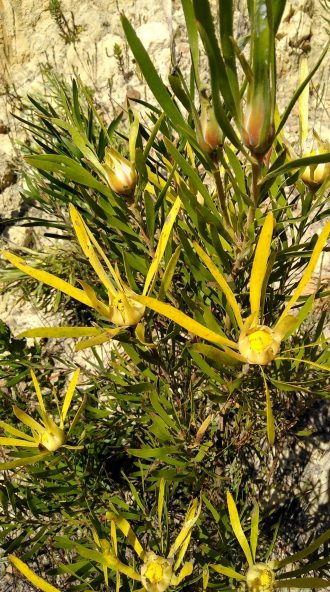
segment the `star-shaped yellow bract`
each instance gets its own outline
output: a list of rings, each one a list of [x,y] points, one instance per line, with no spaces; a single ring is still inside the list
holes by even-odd
[[[240,307],[234,294],[223,275],[213,262],[209,256],[198,244],[194,242],[194,248],[212,275],[221,290],[224,294],[236,320],[239,333],[237,342],[225,337],[209,329],[172,306],[147,296],[133,296],[139,303],[165,316],[190,332],[221,347],[227,362],[265,365],[272,361],[278,354],[281,343],[291,332],[299,327],[299,322],[296,317],[289,313],[298,300],[311,277],[320,254],[330,233],[330,221],[326,224],[317,240],[305,272],[284,310],[273,326],[269,327],[262,323],[262,296],[270,253],[274,223],[273,213],[268,213],[265,219],[255,251],[250,280],[250,311],[247,319],[243,320]],[[211,346],[204,346],[197,343],[198,351],[207,353],[211,351]],[[212,347],[213,355],[221,359],[221,352]]]
[[[201,507],[197,500],[193,500],[188,510],[181,530],[171,547],[166,557],[157,554],[151,550],[144,550],[128,521],[124,518],[112,512],[107,512],[106,517],[110,521],[111,533],[111,542],[104,538],[100,538],[93,528],[92,532],[94,541],[97,547],[97,552],[78,544],[73,544],[80,555],[86,558],[95,560],[102,565],[106,585],[108,585],[108,569],[116,572],[116,591],[120,589],[120,574],[124,574],[130,579],[141,582],[145,591],[150,592],[164,592],[171,586],[176,586],[186,577],[192,573],[193,567],[192,562],[187,562],[180,568],[190,541],[192,530],[200,514]],[[138,556],[141,562],[140,572],[132,567],[121,562],[117,555],[117,528],[121,531]],[[164,502],[163,494],[159,495],[159,517],[161,517],[160,505]]]
[[[143,589],[149,592],[164,592],[171,586],[176,586],[186,577],[192,573],[193,567],[191,562],[185,563],[181,568],[178,574],[175,573],[180,567],[189,544],[193,527],[198,519],[200,513],[201,507],[196,498],[188,510],[181,530],[171,547],[166,557],[158,555],[151,550],[145,551],[139,542],[135,534],[126,519],[118,516],[112,512],[107,513],[108,520],[122,531],[136,552],[142,562],[139,575],[136,571],[136,579],[139,578],[143,585]]]
[[[15,437],[0,437],[0,445],[13,447],[32,448],[39,449],[40,453],[0,464],[0,470],[5,470],[32,464],[42,459],[61,448],[81,449],[83,446],[70,446],[66,445],[67,438],[79,418],[84,406],[85,402],[82,403],[67,433],[63,430],[68,411],[78,382],[80,370],[78,368],[74,373],[68,386],[60,413],[58,425],[53,419],[46,409],[44,403],[40,387],[34,372],[31,369],[31,375],[37,396],[39,404],[37,409],[41,418],[41,422],[37,421],[20,409],[14,404],[13,411],[16,417],[26,426],[30,428],[32,435],[23,432],[3,421],[0,421],[0,427],[6,432]]]
[[[51,338],[82,337],[89,338],[82,341],[75,348],[79,350],[106,342],[128,327],[138,326],[136,333],[137,337],[143,341],[144,332],[139,323],[143,316],[146,307],[133,298],[135,294],[129,286],[122,280],[117,266],[113,267],[104,251],[90,231],[76,208],[71,203],[70,208],[71,220],[78,240],[82,250],[105,289],[108,296],[108,303],[99,300],[92,286],[80,280],[81,288],[78,288],[48,272],[30,266],[21,258],[7,251],[2,252],[4,256],[17,268],[34,278],[70,296],[76,300],[92,308],[99,314],[101,319],[116,327],[42,327],[25,331],[17,337],[44,337]],[[160,235],[156,251],[147,274],[142,294],[147,294],[151,289],[168,241],[172,228],[181,206],[181,200],[177,197],[166,219]]]
[[[234,499],[230,492],[227,492],[227,505],[230,523],[233,532],[244,554],[248,567],[246,573],[240,573],[230,566],[226,566],[219,564],[211,564],[209,567],[218,573],[239,582],[245,582],[248,592],[272,592],[276,589],[281,588],[294,588],[298,589],[323,588],[328,587],[329,581],[322,578],[312,577],[294,577],[290,578],[291,572],[285,572],[286,579],[280,578],[276,579],[276,572],[283,567],[290,564],[294,565],[298,560],[304,559],[313,553],[326,541],[330,539],[330,530],[326,532],[301,551],[278,561],[256,562],[259,528],[259,509],[258,504],[255,504],[251,519],[250,536],[248,540],[242,526]],[[305,569],[300,569],[301,574],[311,572],[318,562],[303,565]]]

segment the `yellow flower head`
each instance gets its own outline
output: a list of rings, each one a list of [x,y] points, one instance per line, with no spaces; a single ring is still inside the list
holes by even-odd
[[[54,288],[59,290],[96,311],[105,322],[114,324],[116,327],[41,327],[25,331],[17,337],[48,337],[52,338],[87,337],[76,346],[77,350],[101,344],[113,338],[125,328],[137,326],[145,313],[145,305],[138,302],[133,291],[121,278],[118,267],[114,267],[74,206],[70,204],[70,211],[71,220],[78,240],[82,250],[107,292],[108,302],[99,300],[92,286],[83,281],[79,281],[82,288],[78,288],[52,274],[29,265],[21,258],[7,251],[2,253],[12,264],[23,272],[40,281]],[[159,237],[157,248],[146,277],[142,294],[147,294],[153,287],[153,282],[159,268],[174,223],[181,207],[181,200],[177,197],[166,219]],[[137,337],[142,332],[136,331]]]
[[[114,148],[106,147],[104,168],[106,172],[109,185],[113,191],[119,194],[128,195],[134,191],[137,180],[136,170],[133,164],[125,158],[117,151]]]
[[[246,330],[243,329],[239,337],[239,351],[249,364],[256,364],[265,365],[272,361],[278,352],[281,344],[281,336],[270,328],[264,325],[258,325],[254,327]]]
[[[153,551],[148,551],[145,555],[144,562],[141,568],[141,581],[147,592],[163,592],[170,586],[173,572],[173,559],[167,559],[157,555]]]
[[[4,463],[0,464],[0,470],[3,470],[35,463],[43,458],[48,454],[56,451],[61,447],[78,449],[82,446],[67,446],[66,443],[67,436],[70,432],[72,426],[66,434],[64,430],[64,424],[79,377],[80,370],[78,368],[74,373],[67,390],[60,414],[59,425],[57,424],[46,410],[43,399],[40,387],[34,372],[31,369],[31,376],[34,384],[39,404],[38,409],[41,419],[40,423],[37,421],[16,406],[13,406],[13,411],[16,417],[26,426],[30,428],[32,435],[23,432],[5,422],[1,421],[0,426],[8,433],[16,437],[0,437],[0,445],[15,447],[32,448],[39,449],[40,453],[35,455],[22,458]],[[78,411],[75,418],[75,423],[83,409],[84,401]]]
[[[246,576],[246,581],[249,592],[271,592],[274,590],[275,574],[266,563],[256,563],[249,567]]]
[[[193,565],[190,561],[185,563],[181,566],[190,541],[192,530],[200,514],[201,507],[195,498],[188,510],[181,530],[172,545],[166,557],[158,555],[152,550],[144,550],[138,539],[127,520],[110,511],[105,515],[111,524],[111,532],[112,546],[109,545],[106,555],[103,549],[102,554],[107,562],[106,567],[115,570],[117,574],[122,573],[126,575],[131,579],[141,581],[144,589],[148,592],[164,592],[171,586],[175,586],[179,585],[181,581],[192,573],[193,569]],[[120,562],[117,556],[117,538],[116,531],[117,527],[123,533],[135,551],[142,563],[139,573],[131,567]],[[164,491],[160,487],[158,509],[158,517],[161,522],[164,499]],[[94,538],[100,548],[101,544]],[[107,582],[107,574],[105,569],[105,578]]]

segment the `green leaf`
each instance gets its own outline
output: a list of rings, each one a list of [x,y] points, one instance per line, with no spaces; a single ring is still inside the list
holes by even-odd
[[[275,582],[275,588],[296,588],[303,589],[328,588],[330,584],[330,580],[328,580],[321,578],[305,577],[307,578],[298,578],[276,581]]]
[[[271,171],[261,179],[260,186],[264,185],[267,181],[273,178],[283,174],[294,169],[305,168],[306,166],[313,165],[330,162],[330,152],[326,153],[323,153],[312,156],[308,156],[292,160],[276,169]]]
[[[236,120],[239,112],[239,103],[235,103],[239,96],[234,97],[229,80],[227,67],[221,54],[216,35],[212,16],[209,1],[207,0],[193,0],[195,13],[198,23],[199,29],[206,52],[208,56],[211,74],[211,83],[213,76],[216,83],[217,88],[222,94],[227,108]],[[226,26],[228,31],[228,22]]]
[[[281,118],[279,125],[276,131],[276,136],[279,134],[286,122],[293,108],[300,96],[304,89],[320,66],[325,56],[327,55],[330,43],[329,40],[324,49],[320,55],[315,65],[311,70],[308,75],[303,82],[299,85]]]
[[[173,101],[167,89],[158,74],[148,54],[140,40],[136,34],[132,26],[126,17],[122,14],[121,19],[124,32],[129,45],[140,68],[150,89],[153,93],[159,104],[174,125],[180,125],[184,128],[188,127],[185,122],[180,112]]]
[[[235,58],[235,53],[233,50],[233,45],[231,40],[233,36],[233,0],[219,0],[219,14],[220,36],[221,47],[229,83],[235,101],[236,109],[240,103],[240,97]]]
[[[76,161],[65,155],[43,154],[36,156],[34,155],[25,157],[26,162],[36,168],[45,171],[54,172],[59,174],[69,180],[97,190],[108,198],[112,196],[110,189],[92,176],[89,172]]]
[[[198,32],[192,0],[181,0],[181,2],[184,14],[188,36],[189,43],[191,56],[194,70],[195,78],[197,88],[200,88],[199,67],[199,53],[198,36]]]
[[[330,539],[330,529],[315,539],[312,543],[300,551],[297,552],[292,555],[286,557],[281,560],[276,560],[272,562],[274,569],[278,569],[292,563],[292,564],[303,559],[309,555],[310,555],[319,548],[323,544]],[[313,586],[306,586],[309,587],[315,587]],[[282,587],[285,587],[284,583]]]

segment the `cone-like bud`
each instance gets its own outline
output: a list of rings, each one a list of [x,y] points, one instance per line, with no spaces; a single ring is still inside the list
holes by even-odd
[[[264,325],[257,325],[252,328],[242,331],[239,338],[239,351],[249,364],[256,364],[265,365],[272,361],[278,352],[280,347],[282,336],[274,330]]]
[[[108,182],[112,190],[118,194],[129,195],[134,191],[137,181],[137,176],[135,166],[128,160],[119,154],[120,153],[113,148],[106,147],[105,160],[103,165],[107,175]]]
[[[119,292],[115,298],[113,298],[110,307],[109,320],[117,326],[133,326],[137,325],[143,316],[145,311],[145,306],[129,297],[129,291],[128,289],[124,292]]]
[[[202,136],[199,140],[201,146],[205,152],[210,153],[212,152],[222,144],[223,140],[223,135],[220,128],[215,116],[213,109],[207,100],[203,98],[201,105],[201,116],[200,120]]]
[[[246,108],[242,132],[242,138],[244,143],[254,155],[265,156],[272,144],[274,138],[275,128],[269,111],[269,107],[265,104],[265,98],[260,96],[249,103]]]
[[[301,178],[303,181],[310,189],[315,190],[319,188],[330,176],[330,163],[322,163],[317,165],[311,165],[306,167],[301,175]],[[323,142],[319,139],[317,139],[318,147],[317,151],[313,151],[308,154],[304,154],[304,156],[311,156],[328,153],[330,150],[330,144],[327,142]]]
[[[44,433],[40,437],[40,445],[44,448],[50,452],[54,452],[62,446],[65,442],[65,435],[64,431],[60,428],[48,417],[48,426]]]
[[[266,563],[256,563],[249,568],[246,575],[246,579],[247,587],[249,592],[271,592],[274,590],[274,586],[275,578],[274,573]]]
[[[145,556],[144,563],[141,568],[141,580],[144,587],[148,592],[164,592],[170,586],[173,573],[173,560],[164,558],[155,554],[153,551],[148,551]]]

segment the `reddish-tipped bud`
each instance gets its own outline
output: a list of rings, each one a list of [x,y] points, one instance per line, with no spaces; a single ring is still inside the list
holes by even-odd
[[[258,99],[248,104],[245,113],[242,134],[243,143],[248,147],[252,154],[263,156],[268,152],[272,144],[274,137],[275,128],[268,109],[263,98]]]
[[[221,145],[223,140],[223,136],[219,125],[215,117],[213,109],[205,99],[202,103],[201,112],[201,116],[200,120],[202,136],[199,143],[203,149],[208,153],[212,152]]]
[[[113,148],[106,148],[105,161],[103,165],[107,175],[107,179],[110,186],[113,191],[119,194],[128,195],[132,194],[135,188],[137,181],[136,169],[132,163],[122,156]]]

